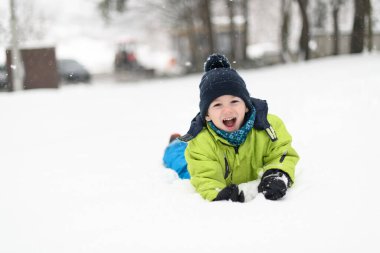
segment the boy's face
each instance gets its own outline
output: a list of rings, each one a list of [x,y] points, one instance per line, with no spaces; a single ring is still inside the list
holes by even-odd
[[[209,106],[207,115],[205,117],[207,121],[212,121],[216,127],[227,132],[231,132],[235,131],[239,129],[243,123],[245,114],[248,110],[244,102],[240,97],[236,97],[231,95],[224,95],[215,99]]]

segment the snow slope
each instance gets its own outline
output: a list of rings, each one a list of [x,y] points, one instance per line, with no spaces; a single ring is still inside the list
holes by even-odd
[[[210,203],[201,199],[188,181],[181,181],[169,170],[162,168],[161,159],[170,134],[175,131],[185,132],[193,115],[197,112],[199,75],[175,79],[149,81],[132,84],[100,83],[90,86],[66,86],[56,90],[31,90],[15,93],[0,93],[0,253],[47,252],[63,253],[144,252],[354,252],[380,252],[378,244],[380,221],[378,148],[380,121],[380,75],[378,71],[380,54],[372,55],[345,56],[265,69],[240,72],[253,96],[267,99],[271,112],[281,116],[294,138],[294,146],[302,157],[296,172],[297,182],[282,201],[267,201],[260,195],[248,203],[216,202]]]

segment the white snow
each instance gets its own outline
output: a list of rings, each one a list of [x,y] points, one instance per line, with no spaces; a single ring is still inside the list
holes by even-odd
[[[301,157],[296,173],[296,182],[282,201],[268,201],[260,194],[249,203],[205,202],[194,190],[188,180],[179,180],[173,172],[163,167],[161,161],[164,149],[172,132],[185,133],[193,116],[197,113],[199,75],[173,79],[164,79],[134,83],[96,83],[92,85],[64,86],[57,90],[30,90],[12,93],[0,93],[0,252],[9,253],[40,252],[69,253],[140,252],[287,252],[379,252],[378,230],[380,226],[379,181],[380,174],[379,165],[380,91],[379,54],[371,55],[344,56],[296,64],[249,71],[240,71],[252,95],[269,101],[270,112],[280,116],[293,136],[294,146]]]
[[[259,179],[248,182],[239,184],[238,186],[239,192],[240,194],[240,191],[243,191],[245,199],[245,202],[248,202],[252,200],[257,197],[258,193],[258,185],[260,184],[260,180]]]

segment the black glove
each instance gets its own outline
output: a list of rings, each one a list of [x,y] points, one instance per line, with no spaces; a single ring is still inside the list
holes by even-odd
[[[234,184],[231,185],[226,187],[220,191],[214,201],[226,200],[230,200],[234,202],[244,202],[245,199],[243,191],[242,192],[241,190],[239,194],[239,188]]]
[[[278,169],[272,169],[267,171],[262,175],[261,181],[258,187],[258,191],[259,193],[263,193],[266,199],[272,200],[276,200],[282,198],[286,193],[287,189],[289,186],[291,181],[290,178],[287,173]]]

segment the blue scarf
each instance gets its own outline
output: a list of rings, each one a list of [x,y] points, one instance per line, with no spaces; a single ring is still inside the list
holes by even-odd
[[[250,116],[243,126],[240,129],[233,132],[228,132],[220,129],[216,127],[212,121],[207,122],[213,131],[214,130],[217,134],[218,135],[226,140],[231,144],[234,146],[238,146],[242,144],[246,139],[247,136],[249,132],[252,128],[253,127],[256,115],[256,111],[254,107],[250,110],[252,111]]]

